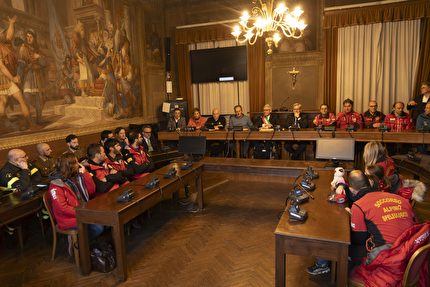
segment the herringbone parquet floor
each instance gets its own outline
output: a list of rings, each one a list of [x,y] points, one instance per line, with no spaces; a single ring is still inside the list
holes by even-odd
[[[204,180],[206,206],[204,211],[195,213],[187,212],[187,206],[180,205],[172,209],[171,201],[161,202],[162,212],[158,206],[152,209],[151,218],[144,217],[142,221],[142,229],[134,229],[130,236],[126,235],[128,280],[120,286],[275,286],[275,238],[273,233],[278,222],[278,213],[284,209],[286,196],[290,186],[285,184],[261,182],[224,182],[206,176]],[[22,253],[18,246],[11,252],[4,247],[4,239],[0,243],[0,286],[114,286],[119,285],[115,270],[109,274],[93,272],[88,276],[81,275],[74,264],[74,259],[68,256],[66,237],[60,237],[55,261],[51,261],[52,235],[49,230],[46,238],[26,232],[25,248]],[[334,286],[330,281],[330,275],[311,276],[306,273],[305,268],[313,263],[315,259],[296,256],[287,256],[287,286]],[[421,217],[417,214],[421,220],[430,220],[428,211]],[[422,206],[428,210],[428,204]],[[422,209],[418,203],[417,209]],[[110,237],[108,232],[104,237]]]

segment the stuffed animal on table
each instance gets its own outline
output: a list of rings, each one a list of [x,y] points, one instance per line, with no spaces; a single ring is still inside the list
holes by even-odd
[[[336,190],[337,184],[340,183],[346,184],[346,180],[344,179],[345,171],[342,167],[337,167],[334,172],[334,177],[331,183],[331,186],[333,190]]]

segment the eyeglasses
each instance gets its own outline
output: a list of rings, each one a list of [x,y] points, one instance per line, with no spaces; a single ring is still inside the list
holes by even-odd
[[[377,105],[370,105],[369,107],[373,108],[379,106]]]
[[[263,109],[263,111],[270,111],[270,109]]]
[[[26,153],[24,156],[20,157],[17,158],[27,158],[27,157]]]
[[[152,133],[150,132],[142,131],[144,132],[143,133],[148,134]]]

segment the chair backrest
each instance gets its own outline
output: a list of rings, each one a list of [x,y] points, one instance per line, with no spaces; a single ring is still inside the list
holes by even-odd
[[[402,286],[416,286],[419,280],[420,270],[420,269],[430,250],[430,238],[427,243],[427,244],[416,250],[409,260],[408,264],[407,266],[403,277]]]
[[[51,195],[49,190],[48,192],[44,193],[43,197],[43,201],[45,205],[47,212],[48,212],[51,223],[52,224],[53,232],[55,232],[56,221],[52,210],[52,200]]]

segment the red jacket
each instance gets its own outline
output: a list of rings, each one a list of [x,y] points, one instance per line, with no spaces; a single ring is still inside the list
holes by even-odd
[[[315,126],[320,125],[325,125],[323,126],[329,125],[333,125],[331,124],[335,123],[336,119],[335,115],[329,112],[327,117],[322,117],[322,114],[320,113],[314,118],[313,123]]]
[[[413,129],[413,124],[411,116],[407,113],[403,112],[400,117],[398,117],[392,112],[386,116],[384,121],[384,125],[388,126],[391,130],[392,131],[399,131],[403,129]]]
[[[391,248],[381,251],[375,259],[369,265],[360,265],[356,272],[365,282],[365,286],[372,286],[376,287],[383,286],[401,286],[401,284],[408,261],[415,251],[429,242],[430,230],[430,222],[425,222],[427,223],[414,225],[407,229],[403,233],[393,244]],[[428,261],[427,256],[420,270],[420,278],[418,286],[428,286]]]
[[[338,113],[336,117],[337,123],[337,127],[341,129],[344,129],[348,127],[348,125],[355,125],[357,129],[362,129],[363,127],[362,122],[362,118],[360,114],[353,111],[349,112],[351,113],[347,113],[343,112]]]
[[[110,165],[105,163],[101,166],[96,164],[92,164],[90,163],[85,167],[90,170],[90,174],[100,180],[109,177],[108,182],[111,182],[112,186],[111,188],[106,191],[106,188],[103,192],[100,188],[96,190],[98,191],[93,194],[93,197],[97,197],[107,192],[109,192],[125,184],[129,183],[120,173],[112,175],[110,172],[114,168]]]
[[[72,209],[80,204],[79,203],[78,199],[74,192],[66,186],[64,182],[60,179],[55,179],[50,182],[49,191],[51,196],[52,202],[52,207],[55,218],[57,222],[57,225],[60,230],[65,230],[77,226],[76,215],[75,210]],[[85,185],[88,195],[92,195],[96,189],[95,184],[89,172],[85,171],[83,174]]]
[[[150,162],[147,157],[145,152],[143,146],[139,146],[139,148],[138,150],[133,147],[134,146],[129,145],[129,152],[132,156],[132,157],[136,164],[140,166],[141,165],[145,163],[149,163]],[[140,178],[144,176],[145,176],[150,173],[148,172],[146,173],[136,174],[136,173],[131,177],[134,179]]]
[[[380,165],[383,167],[385,176],[386,176],[389,178],[394,174],[395,170],[395,165],[394,161],[391,157],[387,156],[379,158],[376,162],[376,164]]]

